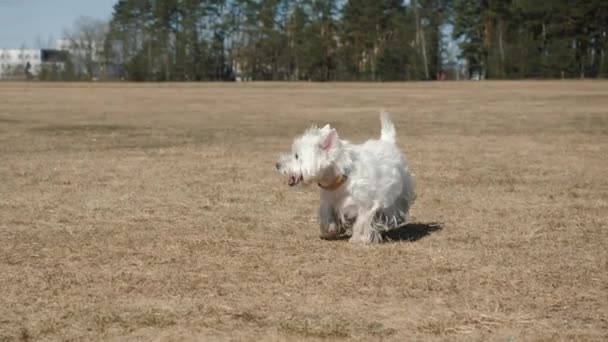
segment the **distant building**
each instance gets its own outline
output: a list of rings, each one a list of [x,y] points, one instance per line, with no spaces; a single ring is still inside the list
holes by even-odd
[[[55,41],[55,49],[59,50],[68,51],[72,49],[72,44],[69,39],[65,38],[60,38]]]
[[[68,52],[52,49],[0,49],[0,79],[18,79],[37,76],[45,65],[59,66],[61,69],[69,56]]]
[[[77,57],[82,56],[80,57],[86,56],[94,62],[101,62],[101,56],[103,56],[103,47],[95,41],[91,40],[76,39],[60,38],[55,41],[55,49],[68,52],[72,55]]]

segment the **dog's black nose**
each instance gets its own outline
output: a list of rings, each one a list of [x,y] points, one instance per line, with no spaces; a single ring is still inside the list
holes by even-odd
[[[278,161],[275,165],[276,169],[279,170],[281,165]]]

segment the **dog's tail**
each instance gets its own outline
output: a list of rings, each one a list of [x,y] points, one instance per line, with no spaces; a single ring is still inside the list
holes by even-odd
[[[387,142],[396,143],[396,133],[395,126],[391,120],[390,115],[387,111],[382,111],[380,115],[381,125],[381,135],[380,139]]]

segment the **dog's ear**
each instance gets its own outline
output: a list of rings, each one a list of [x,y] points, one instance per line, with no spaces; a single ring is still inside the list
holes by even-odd
[[[321,131],[325,133],[327,133],[331,130],[331,126],[328,124],[326,124],[322,129],[321,127]]]
[[[337,131],[333,128],[329,128],[329,125],[325,125],[327,126],[323,128],[327,128],[329,132],[325,134],[320,144],[320,148],[325,151],[327,151],[336,146],[338,140],[338,136]]]

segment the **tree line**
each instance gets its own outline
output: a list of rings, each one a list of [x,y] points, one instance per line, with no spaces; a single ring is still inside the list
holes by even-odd
[[[503,79],[528,78],[592,78],[608,76],[608,0],[276,0],[120,0],[114,5],[112,17],[104,33],[97,41],[96,58],[91,54],[84,75],[99,73],[136,81],[294,80],[328,81],[372,81],[431,80],[447,78],[480,78]]]
[[[607,77],[608,70],[608,0],[548,0],[544,1],[532,0],[454,0],[453,7],[454,37],[460,39],[461,56],[466,60],[469,73],[476,73],[489,78],[542,78],[575,77],[586,78]]]

